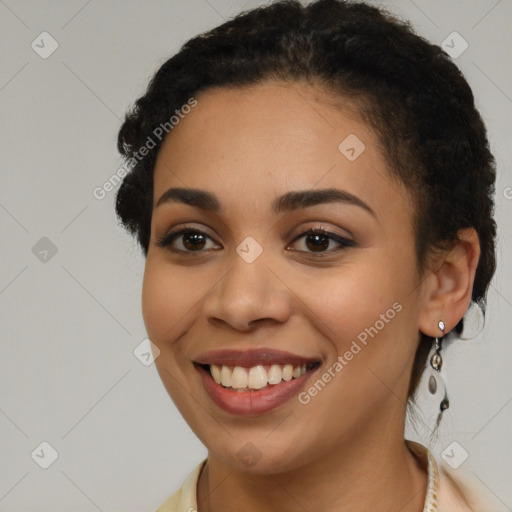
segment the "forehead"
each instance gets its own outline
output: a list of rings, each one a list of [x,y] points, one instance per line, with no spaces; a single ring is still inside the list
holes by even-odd
[[[341,187],[356,195],[364,195],[370,202],[382,199],[389,201],[389,194],[393,192],[407,198],[400,186],[390,175],[373,129],[361,120],[353,102],[335,96],[316,86],[296,83],[269,82],[248,87],[208,89],[196,96],[197,106],[181,119],[166,138],[160,150],[155,169],[155,202],[170,186],[209,189],[221,197],[224,193],[231,197],[245,195],[270,203],[273,197],[290,190],[335,187]]]
[[[338,156],[339,137],[356,131],[361,139],[366,139],[372,146],[374,135],[371,129],[357,119],[357,110],[350,100],[335,101],[334,96],[315,86],[299,83],[265,82],[257,85],[238,88],[218,87],[201,92],[197,97],[197,106],[179,122],[165,140],[160,152],[176,160],[171,154],[185,142],[190,145],[188,154],[175,155],[181,161],[208,156],[233,159],[245,156],[248,150],[259,149],[259,160],[265,162],[270,156],[275,162],[285,150],[293,149],[293,154],[286,155],[288,159],[299,159],[309,153],[315,159],[319,158],[318,149],[324,153]]]

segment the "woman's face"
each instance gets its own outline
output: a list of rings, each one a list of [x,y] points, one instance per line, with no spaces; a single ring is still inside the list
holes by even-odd
[[[389,175],[374,132],[347,109],[334,108],[319,89],[303,84],[266,83],[238,89],[215,88],[197,95],[197,105],[175,125],[160,150],[155,169],[152,226],[143,284],[143,315],[149,337],[161,352],[155,362],[165,387],[191,428],[208,448],[209,456],[235,468],[257,472],[290,470],[334,455],[403,437],[403,424],[411,369],[418,340],[418,320],[422,307],[422,282],[416,266],[411,202],[407,191]],[[187,228],[188,232],[167,238],[168,246],[156,245],[167,234]],[[307,232],[322,229],[327,234]]]

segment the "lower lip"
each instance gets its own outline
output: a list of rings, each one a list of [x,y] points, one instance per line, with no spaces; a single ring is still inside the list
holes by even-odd
[[[282,380],[280,384],[270,386],[261,390],[253,390],[245,392],[240,392],[227,389],[215,382],[208,370],[199,366],[197,368],[201,376],[205,388],[211,399],[221,408],[230,413],[240,415],[252,415],[265,413],[276,408],[285,403],[300,391],[311,374],[315,373],[318,368],[309,371],[300,377],[287,382]]]

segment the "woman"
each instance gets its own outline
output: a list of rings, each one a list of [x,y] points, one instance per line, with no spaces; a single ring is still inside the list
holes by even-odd
[[[470,88],[448,56],[389,15],[365,4],[320,0],[304,6],[294,1],[283,1],[249,11],[192,40],[162,66],[120,129],[118,146],[131,169],[117,195],[116,212],[127,229],[137,237],[146,257],[142,302],[146,331],[159,353],[155,363],[167,391],[191,428],[208,449],[208,456],[158,511],[282,510],[397,511],[406,512],[476,510],[476,495],[439,468],[426,446],[403,439],[407,402],[413,402],[424,369],[440,417],[449,404],[442,382],[443,338],[461,333],[463,317],[471,301],[483,307],[487,288],[495,270],[493,203],[495,165]]]

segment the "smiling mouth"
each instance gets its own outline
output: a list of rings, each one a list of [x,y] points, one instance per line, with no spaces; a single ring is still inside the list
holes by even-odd
[[[320,366],[320,362],[312,362],[307,364],[262,364],[250,367],[207,364],[197,364],[202,368],[210,375],[217,384],[228,390],[240,392],[245,392],[263,390],[273,387],[285,382],[300,378],[310,372],[314,371]]]

